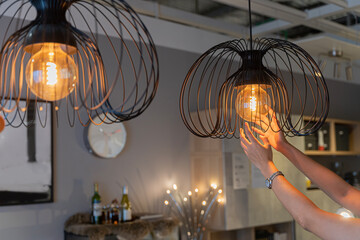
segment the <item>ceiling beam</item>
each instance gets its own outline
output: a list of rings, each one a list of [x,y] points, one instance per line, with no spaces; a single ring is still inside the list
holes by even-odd
[[[251,0],[251,8],[252,12],[256,13],[277,19],[288,21],[292,18],[294,22],[301,21],[307,17],[307,13],[278,3],[265,0]],[[248,10],[248,0],[213,0],[222,4],[226,4],[238,8]]]
[[[298,25],[287,21],[281,20],[275,20],[270,22],[269,22],[256,26],[254,26],[252,31],[254,37],[258,37],[268,35],[277,32],[294,27]]]
[[[185,11],[169,7],[159,4],[156,2],[151,2],[140,0],[131,0],[131,7],[138,13],[158,18],[164,20],[171,21],[195,27],[224,34],[231,36],[240,37],[248,34],[248,28],[239,25],[226,22],[208,17],[203,16]]]
[[[323,18],[333,14],[337,14],[358,8],[360,8],[360,0],[348,0],[347,5],[350,8],[343,8],[332,4],[323,6],[307,11],[301,11],[266,0],[253,0],[251,6],[252,12],[278,19],[263,26],[257,26],[253,28],[254,37],[258,37],[267,34],[293,27],[299,25],[303,25],[325,32],[327,32],[354,40],[358,38],[358,31],[330,20],[323,19]],[[248,10],[247,0],[215,0],[216,2],[220,2],[224,4],[228,4],[235,7]]]
[[[339,14],[349,11],[345,8],[332,4],[328,4],[328,5],[321,6],[307,11],[307,20],[319,18],[324,18],[332,15]]]
[[[347,1],[339,0],[319,0],[322,2],[328,4],[333,4],[344,8],[348,8],[348,6]]]

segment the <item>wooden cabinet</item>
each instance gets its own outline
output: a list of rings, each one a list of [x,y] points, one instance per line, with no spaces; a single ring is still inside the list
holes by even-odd
[[[318,145],[317,146],[318,141],[319,133],[304,137],[305,141],[305,149],[304,153],[310,156],[317,156],[336,155],[340,156],[353,155],[360,155],[360,122],[335,119],[327,119],[322,129],[325,143],[325,150],[319,150]]]

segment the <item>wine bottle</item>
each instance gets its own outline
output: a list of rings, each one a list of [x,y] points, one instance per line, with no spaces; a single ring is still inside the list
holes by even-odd
[[[123,193],[121,203],[121,208],[122,212],[121,217],[122,222],[130,221],[132,219],[131,206],[128,196],[128,190],[127,186],[124,186],[123,189]]]
[[[101,224],[102,213],[101,198],[101,197],[98,192],[98,185],[96,182],[94,185],[94,194],[92,197],[92,223],[95,224]]]

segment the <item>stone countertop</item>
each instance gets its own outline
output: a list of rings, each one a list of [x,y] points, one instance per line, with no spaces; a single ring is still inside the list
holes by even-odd
[[[65,233],[78,236],[86,237],[91,240],[104,240],[106,236],[115,236],[119,239],[129,239],[133,240],[142,239],[147,235],[156,236],[161,239],[165,236],[169,235],[173,235],[174,229],[178,227],[178,223],[176,220],[169,218],[159,218],[151,220],[140,220],[140,219],[128,222],[117,224],[105,224],[95,225],[90,223],[90,214],[86,213],[79,213],[70,217],[66,222],[64,227]]]

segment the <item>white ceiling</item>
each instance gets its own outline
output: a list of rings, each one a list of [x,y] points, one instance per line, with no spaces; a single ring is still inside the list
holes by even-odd
[[[339,48],[343,50],[344,56],[352,59],[360,59],[360,52],[359,48],[360,36],[360,0],[251,0],[251,4],[253,24],[253,33],[254,37],[274,36],[287,39],[294,41],[306,49],[313,44],[311,51],[315,51],[315,54],[327,53],[335,48]],[[184,24],[228,35],[234,37],[249,37],[248,4],[248,0],[133,0],[128,2],[140,13],[154,16],[161,19]]]

